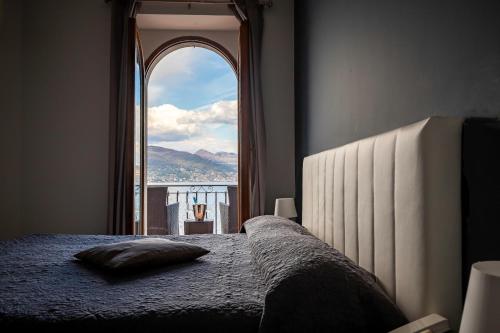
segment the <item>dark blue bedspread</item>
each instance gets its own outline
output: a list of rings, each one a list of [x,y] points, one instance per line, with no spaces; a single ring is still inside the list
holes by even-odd
[[[94,245],[131,239],[131,236],[76,236],[72,235],[30,236],[14,241],[0,242],[0,332],[14,331],[73,332],[114,330],[118,333],[129,332],[244,332],[278,333],[329,332],[341,333],[368,332],[384,333],[408,322],[403,314],[377,284],[375,278],[342,254],[313,236],[304,228],[289,220],[272,216],[261,216],[245,222],[246,234],[182,236],[166,236],[171,239],[180,239],[210,249],[209,254],[191,262],[126,276],[109,275],[85,266],[73,259],[73,254]]]
[[[254,332],[258,330],[264,302],[264,283],[251,260],[246,234],[223,235],[162,236],[173,240],[178,239],[205,247],[212,252],[192,262],[125,276],[108,275],[79,263],[72,256],[79,251],[100,244],[134,239],[130,236],[34,235],[11,241],[0,242],[0,332],[16,331],[20,329],[76,332],[112,329],[118,332]]]

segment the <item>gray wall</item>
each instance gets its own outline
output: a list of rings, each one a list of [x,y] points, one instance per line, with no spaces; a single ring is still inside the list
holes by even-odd
[[[180,30],[149,30],[140,30],[140,37],[143,50],[144,60],[148,59],[151,53],[167,41],[182,36],[197,36],[206,38],[217,42],[227,49],[235,59],[238,59],[238,31],[202,31],[190,30],[186,31]]]
[[[296,39],[296,90],[301,93],[296,94],[296,142],[297,190],[300,191],[302,157],[307,155],[423,119],[432,115],[465,116],[500,116],[500,1],[404,1],[398,0],[360,1],[323,0],[313,1],[297,0],[295,9]]]
[[[278,197],[293,197],[295,193],[294,138],[295,125],[294,120],[294,12],[294,0],[273,0],[273,6],[264,10],[264,23],[262,57],[262,71],[263,105],[265,114],[267,145],[266,192],[266,213],[270,214],[274,213],[274,200]]]
[[[102,233],[106,232],[108,154],[110,9],[102,0],[40,1],[29,0],[23,1],[8,0],[4,6],[21,20],[17,20],[8,13],[4,16],[11,22],[8,26],[14,34],[3,33],[0,41],[3,46],[5,40],[16,47],[8,55],[14,62],[3,62],[8,75],[0,80],[13,92],[7,102],[2,98],[2,110],[15,110],[9,116],[14,126],[2,125],[9,128],[1,144],[7,146],[14,159],[3,154],[2,159],[7,161],[9,170],[2,174],[2,183],[8,182],[7,189],[2,189],[1,200],[7,191],[12,193],[10,208],[12,219],[2,219],[8,226],[0,234],[3,239],[22,233]],[[23,89],[16,88],[21,80]],[[19,44],[23,52],[18,52]]]
[[[1,47],[0,60],[2,67],[0,78],[0,193],[0,210],[2,218],[0,235],[0,239],[21,234],[20,215],[20,195],[21,175],[20,171],[21,145],[21,137],[20,133],[21,127],[22,99],[22,82],[20,72],[22,68],[21,54],[22,50],[21,40],[22,30],[22,1],[0,1],[0,43]]]

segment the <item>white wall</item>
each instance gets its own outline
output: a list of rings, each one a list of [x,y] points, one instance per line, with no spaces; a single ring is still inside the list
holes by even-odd
[[[266,125],[267,147],[266,196],[266,212],[270,214],[274,213],[274,200],[278,197],[293,197],[295,193],[295,181],[294,114],[294,0],[273,0],[273,7],[264,9],[264,23],[262,60],[263,98]]]
[[[20,133],[22,109],[22,82],[20,72],[22,65],[21,61],[22,47],[21,39],[22,33],[22,2],[13,0],[4,1],[0,0],[0,43],[1,47],[0,60],[2,67],[0,79],[0,200],[1,223],[0,234],[0,239],[22,234],[20,216],[20,195],[21,175],[20,171],[21,141]]]

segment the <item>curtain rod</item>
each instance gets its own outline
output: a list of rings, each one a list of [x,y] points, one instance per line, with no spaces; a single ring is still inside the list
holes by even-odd
[[[225,0],[221,1],[213,0],[191,0],[185,1],[187,0],[146,0],[144,1],[138,1],[141,2],[155,2],[176,3],[183,3],[188,4],[192,3],[201,4],[233,4],[234,2],[229,0],[225,1]],[[271,7],[272,5],[272,0],[258,0],[259,4],[267,7]]]
[[[199,4],[234,4],[234,2],[229,0],[227,1],[205,0],[193,0],[189,1],[183,0],[147,0],[145,1],[137,1],[140,2],[154,2],[175,3],[179,3],[190,4],[194,3]],[[258,0],[259,4],[269,8],[272,7],[273,3],[272,0]],[[111,2],[111,0],[104,0],[105,4]]]
[[[146,0],[144,1],[139,1],[142,2],[156,2],[175,3],[183,3],[187,4],[191,3],[204,4],[230,4],[234,3],[231,1],[227,1],[207,0],[195,0],[191,1],[175,0]]]

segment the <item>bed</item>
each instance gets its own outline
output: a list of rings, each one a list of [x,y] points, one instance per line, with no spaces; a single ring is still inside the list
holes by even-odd
[[[460,189],[460,151],[461,119],[430,118],[424,121],[387,133],[307,157],[304,161],[302,227],[287,220],[266,216],[246,222],[247,234],[221,235],[163,236],[174,240],[179,239],[206,247],[211,253],[193,262],[157,269],[130,276],[111,276],[76,262],[72,255],[93,245],[130,239],[134,236],[33,235],[0,244],[0,331],[47,328],[53,331],[79,331],[114,329],[125,332],[163,330],[171,332],[281,332],[321,331],[334,328],[338,332],[361,331],[362,327],[374,327],[374,332],[437,312],[448,318],[452,327],[457,328],[461,310]],[[324,326],[317,326],[320,320],[327,322]],[[323,260],[328,266],[318,266]],[[375,327],[380,322],[387,326]]]
[[[160,236],[174,240],[178,239],[210,249],[211,253],[192,263],[186,263],[148,271],[142,274],[120,275],[105,273],[79,263],[73,256],[77,252],[95,245],[135,239],[131,236],[40,235],[27,236],[17,240],[2,242],[0,248],[0,327],[12,331],[23,329],[49,329],[53,331],[83,331],[109,329],[144,332],[167,328],[171,332],[188,332],[210,327],[219,327],[223,331],[257,332],[264,302],[263,282],[252,263],[245,234],[218,235]]]

